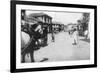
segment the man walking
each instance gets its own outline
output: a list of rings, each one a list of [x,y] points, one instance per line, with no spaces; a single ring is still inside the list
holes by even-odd
[[[73,43],[71,44],[76,45],[78,44],[78,32],[77,27],[74,27],[73,30]]]

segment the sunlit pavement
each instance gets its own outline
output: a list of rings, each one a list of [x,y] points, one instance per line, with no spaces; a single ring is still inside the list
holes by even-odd
[[[60,32],[60,33],[55,35],[55,42],[52,42],[48,44],[48,46],[40,48],[39,50],[35,51],[34,55],[36,55],[34,57],[36,62],[39,62],[43,60],[46,61],[60,61],[75,60],[86,60],[90,58],[90,47],[89,43],[81,40],[80,39],[82,39],[82,37],[79,37],[79,38],[78,44],[76,45],[72,45],[73,41],[73,38],[66,32]],[[29,63],[30,59],[29,57],[28,60],[26,56],[26,61],[28,61]]]

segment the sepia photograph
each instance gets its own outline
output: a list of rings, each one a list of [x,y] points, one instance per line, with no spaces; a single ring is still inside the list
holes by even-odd
[[[24,71],[36,71],[49,70],[68,69],[81,68],[96,67],[97,65],[97,58],[96,53],[97,55],[96,37],[97,33],[96,28],[96,6],[68,4],[53,3],[37,2],[14,1],[13,2],[12,0],[11,9],[11,71],[21,72]]]

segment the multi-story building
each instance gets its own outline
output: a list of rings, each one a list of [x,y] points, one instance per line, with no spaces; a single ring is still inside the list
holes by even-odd
[[[44,13],[33,13],[28,16],[33,17],[37,19],[38,19],[44,23],[48,23],[48,24],[52,23],[52,17]]]
[[[43,27],[47,27],[47,31],[50,32],[51,32],[51,29],[52,17],[47,14],[43,13],[32,13],[28,16],[36,19],[37,19],[43,23]]]

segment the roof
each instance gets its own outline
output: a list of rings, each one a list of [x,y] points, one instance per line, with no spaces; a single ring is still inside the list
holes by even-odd
[[[34,24],[34,21],[38,22],[42,22],[40,20],[33,17],[30,17],[28,16],[24,19],[28,22],[33,22]]]
[[[28,16],[30,17],[37,17],[42,16],[46,16],[50,18],[52,18],[52,17],[44,13],[33,13]]]
[[[56,24],[61,24],[63,23],[54,21],[51,23]]]

